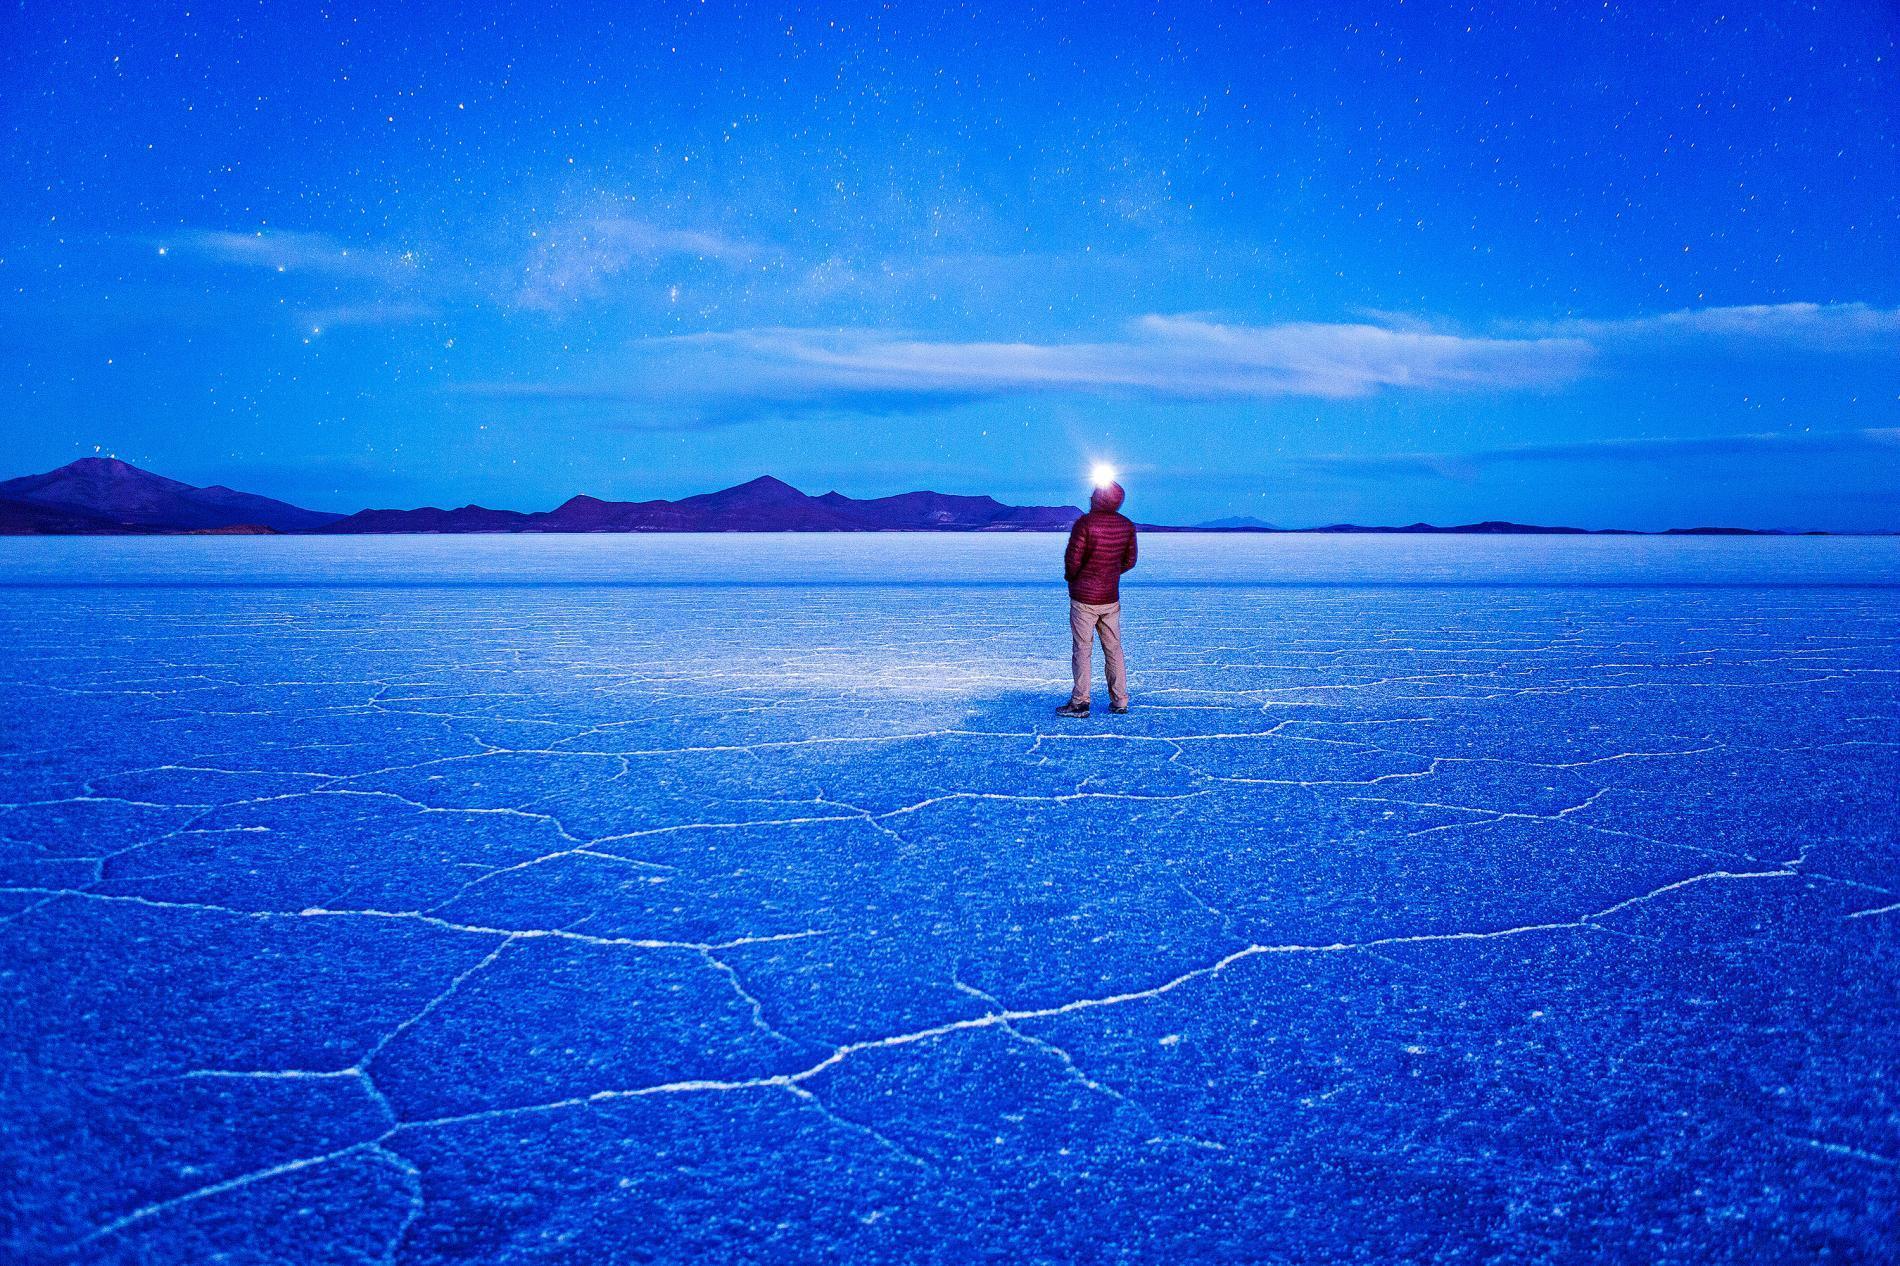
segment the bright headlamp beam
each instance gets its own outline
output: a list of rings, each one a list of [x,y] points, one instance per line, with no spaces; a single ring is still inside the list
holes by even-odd
[[[1117,482],[1117,471],[1111,466],[1106,463],[1097,463],[1092,466],[1091,477],[1093,484],[1097,487],[1106,487]]]

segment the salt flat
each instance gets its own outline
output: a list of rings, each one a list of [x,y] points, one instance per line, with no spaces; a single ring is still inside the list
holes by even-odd
[[[1067,643],[1055,537],[931,537],[0,541],[0,1094],[0,1241],[13,1261],[312,1262],[1888,1260],[1900,1218],[1900,541],[1227,537],[1149,537],[1124,599],[1135,712],[1063,722]]]

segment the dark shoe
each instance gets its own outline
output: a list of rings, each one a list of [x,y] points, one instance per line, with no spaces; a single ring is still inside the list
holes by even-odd
[[[1071,702],[1056,708],[1056,715],[1073,718],[1087,718],[1090,714],[1090,708],[1086,704],[1078,705]]]
[[[1128,713],[1129,709],[1128,705],[1124,704],[1122,705],[1111,705],[1110,712],[1120,716]]]

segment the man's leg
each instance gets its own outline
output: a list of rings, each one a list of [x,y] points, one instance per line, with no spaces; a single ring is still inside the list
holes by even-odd
[[[1119,628],[1120,606],[1116,603],[1106,608],[1099,617],[1097,629],[1102,642],[1104,663],[1111,704],[1114,708],[1126,708],[1129,702],[1122,645]]]
[[[1096,615],[1084,604],[1071,599],[1072,665],[1074,683],[1070,703],[1078,707],[1089,706],[1092,650]]]

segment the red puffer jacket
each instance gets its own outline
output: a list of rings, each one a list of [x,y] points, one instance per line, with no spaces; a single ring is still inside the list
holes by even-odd
[[[1122,502],[1121,488],[1112,485],[1095,493],[1091,501],[1091,511],[1078,518],[1072,526],[1065,555],[1065,575],[1072,600],[1093,605],[1119,602],[1119,576],[1135,566],[1137,559],[1136,525],[1115,510]]]

